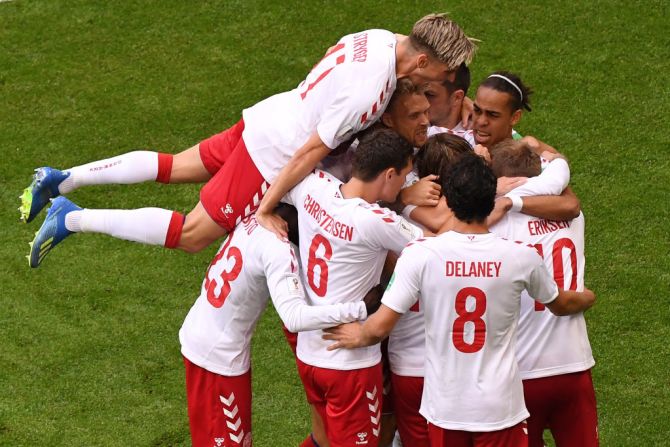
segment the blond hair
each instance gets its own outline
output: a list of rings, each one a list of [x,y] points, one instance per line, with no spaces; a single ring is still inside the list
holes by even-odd
[[[475,40],[465,35],[462,29],[445,14],[429,14],[416,22],[409,37],[412,45],[417,51],[425,52],[434,58],[447,65],[447,70],[452,71],[457,69],[463,63],[470,64],[476,50]]]
[[[415,84],[408,78],[402,78],[397,80],[396,88],[387,106],[386,110],[387,112],[393,109],[399,98],[409,94],[412,95],[424,95],[424,87]]]

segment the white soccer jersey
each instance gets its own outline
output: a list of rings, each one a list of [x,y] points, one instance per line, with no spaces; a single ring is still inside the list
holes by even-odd
[[[402,315],[389,335],[388,350],[389,363],[391,371],[399,376],[424,377],[425,349],[425,327],[423,311],[417,302],[409,311]],[[407,176],[404,188],[411,186],[421,180],[414,168]],[[420,227],[421,225],[413,221],[409,216],[416,206],[408,204],[403,210],[403,215],[412,223]]]
[[[451,231],[432,238],[421,239],[406,248],[399,259],[393,279],[381,302],[396,312],[405,313],[418,301],[424,311],[426,328],[426,359],[424,388],[420,412],[430,423],[446,429],[479,432],[500,430],[517,424],[529,415],[524,405],[523,390],[514,353],[515,335],[518,319],[521,292],[526,288],[539,302],[548,303],[555,299],[558,293],[556,285],[537,253],[532,248],[499,238],[492,234],[463,234]]]
[[[518,329],[517,358],[522,379],[528,379],[558,375],[581,371],[591,368],[595,363],[588,337],[585,319],[582,313],[566,316],[556,316],[543,306],[535,303],[525,292],[522,296],[521,316]],[[519,213],[509,213],[490,230],[503,237],[535,246],[544,259],[545,265],[553,273],[558,286],[566,290],[583,290],[585,261],[584,252],[584,214],[570,221],[551,221]],[[547,167],[541,176],[530,179],[527,183],[508,193],[519,196],[558,194],[564,189],[559,181],[552,186],[550,182],[542,184],[541,177],[556,167],[562,167],[564,161],[554,160]]]
[[[339,303],[349,303],[361,301],[368,291],[379,283],[381,273],[388,249],[399,253],[408,242],[422,235],[422,231],[391,211],[358,198],[344,199],[340,191],[341,182],[322,171],[316,171],[291,190],[284,200],[296,206],[299,218],[300,254],[303,268],[301,272],[309,303],[314,306]],[[297,357],[303,362],[313,366],[341,370],[359,369],[375,365],[381,360],[379,345],[352,350],[326,351],[331,342],[322,339],[323,331],[318,330],[298,333]]]
[[[363,130],[377,120],[387,105],[396,85],[395,58],[396,38],[393,33],[383,30],[369,30],[345,36],[331,48],[296,89],[272,96],[243,111],[245,125],[243,139],[253,161],[264,178],[271,183],[292,156],[315,131],[328,148],[333,149],[359,131]]]
[[[245,218],[228,237],[209,266],[198,298],[188,314],[179,332],[182,354],[192,362],[207,370],[221,375],[234,376],[243,374],[250,369],[250,341],[258,319],[265,307],[270,295],[277,311],[289,330],[294,331],[331,327],[341,323],[363,319],[367,316],[364,303],[360,302],[329,306],[311,307],[306,305],[303,288],[298,273],[298,263],[292,248],[288,242],[282,242],[272,233],[260,226],[253,215]]]

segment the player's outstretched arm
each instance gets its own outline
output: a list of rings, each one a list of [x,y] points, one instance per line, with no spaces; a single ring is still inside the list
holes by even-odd
[[[378,311],[373,314],[362,324],[357,322],[338,326],[330,329],[326,329],[323,338],[327,340],[332,340],[336,342],[327,349],[332,350],[343,348],[350,349],[374,345],[387,337],[401,316],[402,314],[395,312],[388,307],[382,304]]]
[[[551,220],[571,220],[579,216],[581,209],[581,203],[570,187],[567,187],[560,196],[529,196],[523,197],[523,205],[521,211],[525,214]]]
[[[583,292],[559,290],[558,297],[553,301],[545,305],[550,309],[550,311],[558,316],[563,316],[583,312],[594,305],[596,298],[594,292],[585,288]]]
[[[318,162],[326,156],[330,151],[320,138],[317,133],[313,133],[306,143],[296,152],[285,167],[281,171],[268,190],[262,200],[256,213],[256,219],[261,225],[281,238],[287,238],[287,229],[286,222],[280,217],[273,213],[275,208],[286,193],[309,174],[316,167]]]

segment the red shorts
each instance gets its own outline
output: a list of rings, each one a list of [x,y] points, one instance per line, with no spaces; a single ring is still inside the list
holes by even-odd
[[[540,447],[544,445],[542,435],[545,428],[549,427],[558,446],[573,446],[594,447],[599,445],[597,426],[597,414],[595,394],[590,370],[535,379],[523,380],[525,402],[530,415],[528,419],[529,447]]]
[[[394,406],[394,400],[392,383],[391,378],[391,372],[388,351],[388,338],[386,338],[380,344],[382,356],[382,369],[383,391],[383,396],[382,415],[390,415],[395,413]]]
[[[283,331],[290,348],[294,355],[295,356],[296,355],[297,343],[298,333],[292,332],[289,331],[286,327],[286,326],[282,324],[282,329]]]
[[[444,429],[429,423],[428,428],[429,443],[430,447],[528,447],[528,440],[526,422],[524,421],[508,428],[491,432],[472,432]]]
[[[331,447],[377,447],[381,417],[382,379],[381,364],[366,368],[351,370],[335,370],[316,367],[308,365],[297,359],[299,373],[305,389],[308,402],[313,405],[322,418]]]
[[[264,194],[269,186],[250,157],[242,137],[244,123],[241,119],[237,124],[227,130],[205,140],[199,144],[200,157],[205,167],[213,176],[202,188],[200,194],[200,200],[209,216],[229,233],[242,219],[256,211]]]
[[[428,446],[428,427],[426,419],[419,412],[423,389],[424,381],[424,377],[417,377],[401,376],[394,374],[391,376],[397,426],[403,445],[410,446]]]
[[[193,447],[232,446],[250,447],[252,442],[251,423],[251,375],[250,371],[240,376],[224,376],[210,372],[196,365],[184,357],[189,422]]]

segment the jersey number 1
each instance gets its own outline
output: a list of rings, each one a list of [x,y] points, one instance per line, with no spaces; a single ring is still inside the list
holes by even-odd
[[[344,49],[345,45],[340,43],[329,49],[320,62],[316,64],[300,87],[303,87],[306,83],[306,89],[300,93],[300,97],[304,100],[310,90],[311,90],[331,72],[336,66],[345,62],[345,54],[340,54],[335,58],[336,53],[337,53]],[[328,67],[317,76],[316,76],[317,66],[320,70],[323,67]],[[312,82],[312,75],[317,77]],[[328,64],[332,64],[332,66],[328,66]]]

